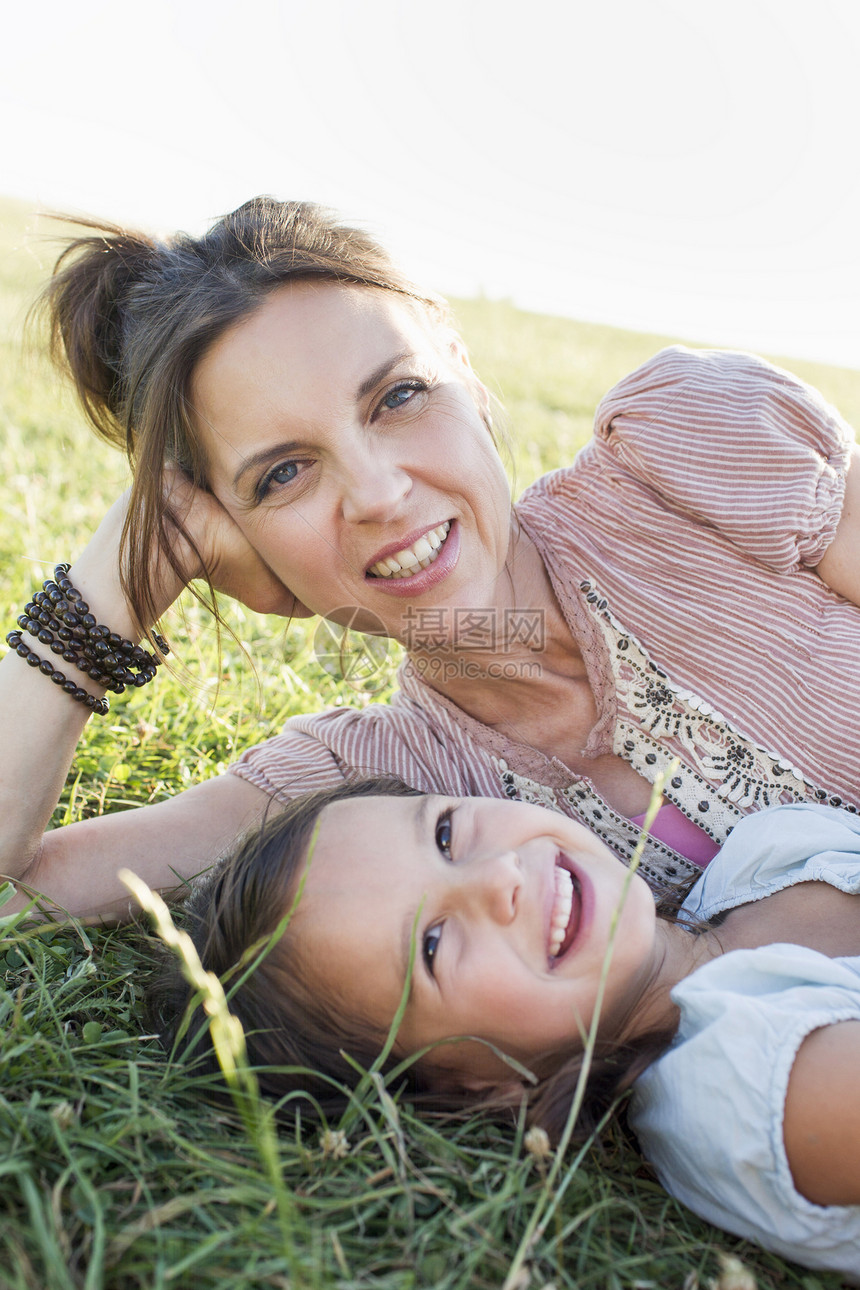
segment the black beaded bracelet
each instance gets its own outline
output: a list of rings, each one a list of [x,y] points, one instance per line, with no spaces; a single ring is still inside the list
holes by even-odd
[[[106,697],[97,698],[68,678],[47,659],[43,659],[23,641],[20,631],[10,631],[5,638],[7,642],[31,667],[36,667],[54,683],[61,687],[73,700],[84,703],[89,709],[98,715],[106,715],[109,710],[109,703]]]
[[[71,565],[59,563],[54,570],[54,581],[48,580],[44,583],[42,591],[33,598],[56,618],[62,618],[73,639],[90,643],[101,654],[114,653],[128,666],[149,669],[161,665],[163,659],[113,632],[105,624],[98,624],[89,607],[67,577]],[[167,643],[159,633],[153,631],[152,638],[160,654],[165,657],[170,652]]]
[[[74,664],[101,684],[111,688],[120,684],[119,694],[128,685],[142,686],[152,679],[161,660],[139,647],[131,646],[126,650],[114,645],[106,637],[93,638],[75,636],[65,622],[73,615],[66,613],[65,620],[54,617],[35,596],[17,621],[18,627],[28,631],[66,661]],[[159,637],[163,652],[167,652],[166,643]]]
[[[22,631],[26,630],[49,649],[101,686],[120,695],[129,686],[139,688],[151,681],[169,650],[167,643],[157,631],[152,634],[158,653],[151,653],[97,622],[83,598],[67,577],[71,565],[59,563],[54,570],[54,580],[48,579],[27,605],[17,621],[18,630],[8,633],[6,640],[30,666],[36,667],[75,700],[102,716],[110,710],[107,697],[97,699],[29,647],[22,639]]]

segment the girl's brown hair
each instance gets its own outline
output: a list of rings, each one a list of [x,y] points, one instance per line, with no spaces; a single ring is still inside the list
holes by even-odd
[[[245,1030],[248,1053],[264,1092],[277,1098],[298,1090],[310,1095],[326,1114],[342,1110],[347,1099],[343,1086],[353,1084],[357,1076],[345,1053],[366,1068],[376,1060],[386,1036],[320,993],[314,974],[301,955],[301,935],[292,934],[290,925],[248,976],[243,971],[277,930],[297,896],[317,821],[325,807],[343,800],[368,796],[418,796],[417,791],[391,779],[368,779],[297,797],[277,816],[245,839],[237,850],[197,881],[185,907],[187,925],[204,967],[223,979],[231,1008]],[[160,951],[161,963],[148,992],[148,1018],[167,1046],[181,1051],[207,1071],[217,1070],[205,1016],[170,952]],[[413,1093],[427,1092],[422,1073],[414,1066],[407,1080]]]
[[[342,1112],[357,1078],[354,1062],[366,1070],[376,1061],[387,1035],[320,992],[318,981],[301,953],[300,919],[271,946],[250,975],[245,970],[276,930],[296,899],[319,814],[330,804],[359,797],[421,795],[394,779],[369,779],[298,797],[197,883],[186,905],[189,929],[204,966],[224,980],[230,1007],[245,1029],[248,1051],[263,1090],[277,1099],[298,1091],[310,1095],[326,1115]],[[613,1103],[672,1040],[672,1031],[656,1031],[627,1042],[623,1022],[619,1034],[597,1044],[575,1137],[590,1134]],[[162,965],[149,993],[150,1021],[169,1047],[178,1048],[213,1073],[217,1068],[206,1021],[172,955],[164,952]],[[561,1065],[551,1056],[532,1090],[522,1090],[530,1102],[530,1121],[544,1127],[555,1141],[561,1136],[584,1056],[573,1050]],[[410,1066],[400,1080],[413,1098],[444,1110],[481,1109],[510,1112],[511,1096],[501,1101],[433,1079],[432,1055]],[[382,1074],[402,1062],[402,1054],[390,1058]]]
[[[53,358],[70,374],[88,419],[103,438],[126,451],[133,468],[132,494],[124,536],[123,587],[142,626],[152,623],[155,613],[150,554],[157,543],[177,574],[184,576],[173,550],[178,520],[165,511],[164,470],[169,461],[181,467],[196,486],[205,487],[205,465],[188,399],[195,364],[221,334],[257,309],[270,293],[288,283],[314,278],[393,292],[411,301],[435,321],[444,322],[447,310],[439,299],[419,291],[397,269],[384,249],[364,231],[343,224],[332,213],[317,205],[257,197],[216,222],[201,238],[180,233],[165,242],[111,225],[84,220],[70,221],[92,231],[73,240],[64,250],[35,309],[47,313]]]

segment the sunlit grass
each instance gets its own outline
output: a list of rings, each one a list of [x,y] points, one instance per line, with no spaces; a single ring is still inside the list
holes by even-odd
[[[719,1274],[717,1251],[736,1251],[763,1287],[835,1287],[839,1278],[806,1274],[692,1219],[665,1195],[617,1127],[603,1147],[547,1161],[523,1148],[523,1125],[421,1120],[390,1095],[372,1070],[346,1126],[314,1122],[307,1099],[294,1098],[274,1123],[248,1083],[238,1103],[216,1098],[213,1082],[170,1060],[142,1023],[150,934],[136,929],[26,928],[19,919],[4,923],[0,912],[0,1290],[158,1290],[162,1288],[411,1287],[548,1287],[704,1287]],[[341,685],[314,660],[310,630],[298,622],[286,629],[236,607],[227,610],[237,640],[225,637],[219,659],[211,624],[196,603],[169,624],[175,651],[193,685],[163,671],[155,684],[120,698],[105,721],[90,721],[55,817],[56,824],[160,800],[224,769],[245,748],[274,732],[288,716],[335,704],[368,702],[381,696]],[[51,252],[28,239],[26,210],[9,203],[0,208],[0,482],[4,620],[10,627],[30,592],[58,560],[75,554],[127,478],[122,458],[98,445],[42,363],[22,356],[18,328]],[[457,311],[477,369],[508,406],[519,486],[570,458],[587,437],[596,400],[618,377],[658,348],[662,340],[520,313],[505,304],[462,302]],[[794,364],[860,424],[860,374]],[[241,1069],[241,1038],[234,1033],[234,1060]]]

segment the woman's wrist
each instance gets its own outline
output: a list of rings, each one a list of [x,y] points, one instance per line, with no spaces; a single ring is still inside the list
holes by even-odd
[[[185,584],[158,550],[153,553],[150,587],[155,596],[152,611],[147,621],[139,621],[123,585],[121,574],[122,550],[122,534],[127,512],[128,498],[127,494],[111,507],[92,539],[70,567],[68,577],[87,602],[98,621],[107,624],[111,630],[138,643],[152,626],[172,605],[184,589]]]
[[[154,654],[98,620],[81,591],[70,581],[70,565],[60,564],[27,604],[6,640],[21,659],[58,687],[72,700],[101,715],[110,711],[105,691],[121,694],[129,687],[139,688],[151,681],[169,650],[167,644],[157,632],[151,633],[155,647]]]

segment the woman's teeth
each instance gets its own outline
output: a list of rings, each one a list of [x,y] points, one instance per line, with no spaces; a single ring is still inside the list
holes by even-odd
[[[570,920],[573,903],[573,881],[570,873],[557,864],[554,871],[555,887],[555,898],[550,923],[548,954],[550,958],[556,957],[562,947]]]
[[[420,569],[426,568],[435,561],[451,527],[450,521],[446,521],[420,538],[413,545],[391,555],[371,566],[369,573],[373,576],[385,578],[401,578],[413,575]]]

